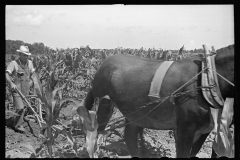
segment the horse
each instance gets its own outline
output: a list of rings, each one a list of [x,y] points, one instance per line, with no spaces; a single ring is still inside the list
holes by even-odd
[[[97,120],[99,125],[98,132],[104,131],[107,124],[113,113],[113,108],[117,107],[129,123],[125,126],[124,137],[129,152],[132,157],[139,157],[138,148],[138,134],[141,135],[144,128],[159,130],[174,130],[176,146],[176,157],[178,158],[195,156],[199,151],[207,136],[212,130],[214,126],[213,120],[210,109],[212,107],[205,99],[201,90],[196,88],[201,86],[201,75],[202,65],[203,55],[196,55],[174,62],[167,71],[161,85],[160,95],[162,99],[170,95],[178,89],[178,93],[186,93],[179,96],[171,98],[171,96],[158,104],[150,103],[151,101],[148,96],[151,82],[156,71],[164,61],[150,59],[129,55],[117,54],[106,59],[101,65],[95,75],[92,83],[92,87],[87,94],[83,105],[89,110],[91,109],[95,99],[108,95],[109,99],[104,98],[100,101],[97,113]],[[216,67],[216,71],[230,82],[234,83],[234,45],[229,46],[218,50],[215,59]],[[218,78],[220,90],[223,98],[235,96],[234,87],[222,78]]]

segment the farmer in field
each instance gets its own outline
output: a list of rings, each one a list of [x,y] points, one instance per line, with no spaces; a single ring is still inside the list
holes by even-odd
[[[19,94],[17,93],[16,88],[25,96],[29,94],[30,82],[30,78],[35,69],[33,67],[32,61],[27,58],[32,54],[29,51],[28,47],[22,45],[19,50],[16,51],[19,53],[19,58],[10,62],[6,70],[6,79],[9,84],[11,88],[11,92],[13,97],[13,104],[15,108],[18,115],[13,117],[14,120],[13,125],[15,129],[16,130],[22,132],[26,131],[25,130],[23,126],[24,106],[23,101]]]

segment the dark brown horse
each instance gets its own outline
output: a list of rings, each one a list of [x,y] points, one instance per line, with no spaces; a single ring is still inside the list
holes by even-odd
[[[89,91],[85,100],[85,105],[87,109],[91,109],[93,102],[96,97],[101,97],[108,95],[111,100],[103,99],[100,103],[97,113],[97,117],[99,125],[98,131],[103,131],[105,128],[113,112],[113,108],[115,105],[125,117],[130,124],[125,127],[125,133],[124,138],[131,156],[135,157],[139,156],[137,144],[137,135],[141,133],[144,128],[160,130],[175,130],[176,149],[177,157],[189,157],[197,154],[206,138],[213,128],[213,121],[210,112],[210,106],[204,98],[201,90],[195,89],[201,85],[201,74],[197,75],[201,70],[202,56],[194,56],[174,62],[167,72],[163,80],[160,93],[161,98],[167,97],[195,76],[197,76],[178,92],[192,91],[172,99],[170,98],[160,104],[152,104],[145,107],[133,114],[128,115],[140,107],[145,105],[150,102],[148,95],[152,79],[156,71],[163,61],[159,60],[152,60],[129,55],[123,55],[119,54],[110,57],[105,60],[95,75],[92,89]],[[217,55],[215,59],[217,72],[228,80],[234,83],[234,44],[233,45],[217,50]],[[234,97],[234,87],[220,77],[219,80],[220,90],[224,99],[227,97]],[[146,115],[146,114],[157,105],[158,105],[155,110]]]

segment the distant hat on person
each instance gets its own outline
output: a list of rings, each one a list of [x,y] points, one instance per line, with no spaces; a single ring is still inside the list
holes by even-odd
[[[23,45],[21,45],[19,50],[16,51],[19,52],[20,52],[25,54],[29,56],[32,54],[30,53],[28,47]]]

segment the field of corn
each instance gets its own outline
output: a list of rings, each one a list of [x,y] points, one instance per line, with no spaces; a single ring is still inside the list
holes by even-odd
[[[5,111],[5,118],[6,122],[5,129],[5,158],[30,158],[44,158],[48,157],[57,158],[71,158],[75,157],[84,158],[93,157],[126,158],[130,158],[128,151],[123,139],[123,135],[124,127],[105,133],[97,142],[98,146],[92,146],[89,142],[89,137],[86,138],[86,133],[90,131],[95,131],[97,124],[92,125],[91,120],[86,115],[86,110],[81,103],[91,86],[91,82],[95,73],[101,64],[106,58],[115,54],[129,54],[154,59],[161,58],[162,50],[150,49],[127,49],[119,48],[108,50],[97,50],[91,49],[87,46],[79,49],[62,50],[55,54],[54,52],[41,55],[34,55],[31,57],[37,73],[33,75],[33,84],[31,88],[31,95],[37,95],[37,98],[27,98],[35,112],[27,107],[26,116],[24,126],[27,131],[26,133],[15,132],[12,128],[12,117],[14,114],[14,108],[12,102],[12,98],[9,92],[9,87],[6,82]],[[161,131],[145,129],[144,134],[145,144],[149,151],[148,156],[153,158],[166,157],[176,157],[175,144],[172,130]],[[210,135],[207,139],[197,157],[202,158],[209,158],[211,155],[212,140]],[[110,126],[115,119],[122,115],[116,108],[109,124]],[[15,57],[8,54],[6,56],[6,65]],[[192,53],[185,51],[182,58],[192,55]],[[166,60],[177,60],[173,56]],[[89,147],[93,147],[93,152]]]

